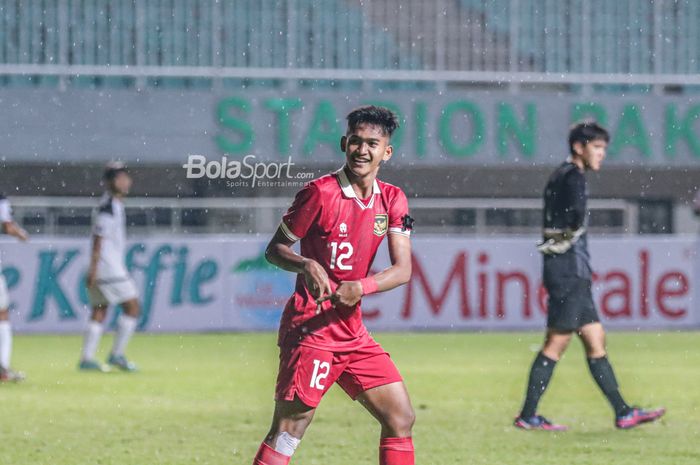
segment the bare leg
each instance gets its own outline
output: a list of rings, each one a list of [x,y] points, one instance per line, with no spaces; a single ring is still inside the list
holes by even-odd
[[[412,438],[412,430],[415,420],[415,416],[405,384],[401,382],[397,382],[370,389],[360,394],[357,399],[379,422],[381,426],[381,431],[379,453],[379,465],[411,465],[415,464],[414,449]]]
[[[572,337],[572,333],[567,331],[562,331],[554,329],[548,328],[546,333],[544,345],[541,352],[548,358],[558,362],[566,350]]]
[[[410,437],[412,432],[412,428],[415,421],[415,414],[411,404],[407,390],[403,382],[397,382],[370,389],[360,394],[357,399],[381,424],[381,438],[394,437]]]
[[[607,356],[606,349],[606,338],[605,331],[602,324],[598,322],[585,325],[578,330],[578,335],[584,345],[585,350],[588,358],[598,358]]]
[[[286,465],[314,417],[315,409],[306,405],[296,398],[292,401],[276,401],[274,414],[271,427],[253,462],[253,465]]]

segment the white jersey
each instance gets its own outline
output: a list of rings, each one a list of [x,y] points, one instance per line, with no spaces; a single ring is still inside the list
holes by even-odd
[[[4,231],[3,230],[2,225],[5,223],[13,221],[12,215],[11,206],[8,199],[4,195],[0,194],[0,232]],[[0,262],[0,268],[1,266],[1,260]]]
[[[126,219],[123,201],[105,192],[93,217],[93,234],[101,238],[100,258],[97,267],[97,281],[115,281],[128,279],[129,277],[125,264],[126,230]]]

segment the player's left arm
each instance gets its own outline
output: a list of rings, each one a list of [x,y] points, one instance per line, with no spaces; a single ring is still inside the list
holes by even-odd
[[[405,195],[400,189],[393,192],[391,205],[388,210],[388,242],[391,266],[375,275],[371,275],[357,281],[343,281],[338,287],[328,298],[337,303],[348,306],[356,305],[362,296],[378,292],[388,291],[408,282],[412,271],[412,261],[410,237],[413,227],[413,220],[408,213],[408,203]]]
[[[354,281],[342,281],[335,292],[327,296],[317,299],[317,303],[321,303],[326,300],[330,300],[335,303],[339,303],[345,306],[355,306],[364,295],[391,290],[408,282],[411,276],[412,270],[411,245],[409,236],[401,234],[388,234],[388,241],[391,266],[380,272],[362,279]]]
[[[364,294],[372,293],[374,285],[372,281],[376,282],[376,288],[373,292],[381,292],[393,289],[408,282],[410,279],[412,271],[412,257],[410,237],[404,234],[392,233],[388,235],[388,242],[391,266],[380,272],[374,275],[368,276],[365,280],[361,280]]]

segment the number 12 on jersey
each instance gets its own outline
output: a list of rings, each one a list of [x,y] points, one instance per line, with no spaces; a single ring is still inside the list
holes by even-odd
[[[335,242],[330,242],[331,252],[330,269],[335,269],[336,267],[340,270],[352,270],[352,266],[343,262],[349,259],[353,253],[353,246],[348,242],[343,242],[339,243]]]

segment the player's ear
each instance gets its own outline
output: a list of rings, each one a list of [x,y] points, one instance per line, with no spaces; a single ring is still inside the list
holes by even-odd
[[[346,152],[347,142],[347,135],[346,137],[345,135],[341,137],[340,142],[340,147],[341,151],[345,153]]]
[[[575,153],[576,154],[580,156],[583,154],[584,144],[581,142],[574,142],[574,144],[572,146]]]
[[[382,159],[382,161],[387,161],[392,157],[393,153],[393,146],[389,144],[386,147],[384,155]]]

